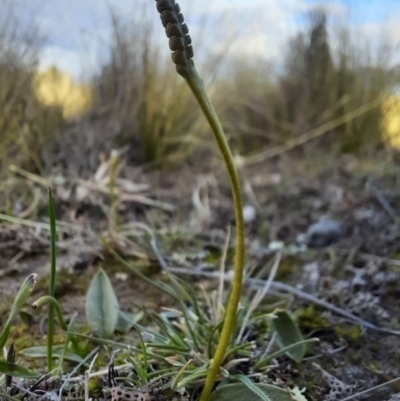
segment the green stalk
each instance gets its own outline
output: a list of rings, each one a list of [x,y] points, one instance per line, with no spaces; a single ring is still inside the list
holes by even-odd
[[[53,297],[46,295],[48,296],[43,296],[37,300],[31,305],[33,309],[35,309],[40,308],[43,304],[47,303],[55,309],[57,316],[58,319],[62,330],[66,332],[68,331],[68,328],[63,317],[61,307],[58,301]]]
[[[240,183],[238,175],[231,152],[222,127],[212,104],[204,88],[202,81],[194,67],[184,77],[189,86],[196,98],[213,132],[216,141],[225,163],[230,182],[234,203],[236,226],[236,242],[234,272],[231,293],[228,303],[225,315],[221,334],[206,380],[200,401],[207,401],[213,388],[220,367],[225,357],[226,351],[235,327],[238,306],[241,298],[244,266],[244,231],[243,206]]]
[[[49,295],[44,295],[46,296],[41,297],[32,304],[32,308],[35,309],[39,308],[46,303],[50,304],[49,305],[49,309],[51,306],[56,312],[59,323],[60,321],[61,330],[67,333],[67,337],[65,343],[64,351],[61,357],[60,365],[63,358],[66,353],[70,340],[74,348],[74,352],[80,355],[80,349],[78,341],[71,335],[67,325],[65,322],[59,302],[53,297]],[[71,320],[72,324],[75,318],[73,317]],[[51,355],[53,358],[53,353]]]
[[[51,270],[50,275],[49,296],[54,298],[55,294],[56,272],[56,222],[55,209],[54,202],[51,189],[48,187],[49,201],[48,207],[50,223],[51,239]],[[54,324],[54,312],[52,303],[49,303],[48,310],[48,320],[47,343],[47,367],[49,372],[53,370],[53,347],[55,327]]]
[[[193,50],[187,26],[181,13],[179,5],[173,0],[156,0],[158,10],[168,38],[170,48],[173,52],[171,56],[173,61],[176,65],[177,72],[185,79],[201,108],[212,130],[219,149],[225,163],[230,182],[234,203],[236,226],[236,251],[232,287],[226,311],[219,341],[207,375],[205,385],[199,401],[208,401],[221,365],[225,357],[228,346],[235,327],[237,311],[241,296],[244,265],[244,232],[243,205],[239,178],[229,146],[222,127],[211,101],[208,96],[201,78],[194,65],[193,59]]]

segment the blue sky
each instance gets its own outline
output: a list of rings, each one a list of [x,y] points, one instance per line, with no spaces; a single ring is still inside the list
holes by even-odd
[[[400,48],[400,0],[332,0],[323,2],[311,0],[178,0],[192,33],[199,29],[198,24],[203,16],[207,15],[210,21],[219,20],[223,14],[223,26],[215,30],[216,39],[209,46],[208,51],[219,51],[224,40],[224,35],[235,37],[231,50],[233,54],[256,54],[270,60],[279,62],[283,55],[283,47],[288,39],[306,26],[307,20],[307,13],[313,6],[321,4],[329,10],[331,15],[330,26],[331,31],[344,24],[351,27],[360,42],[371,43],[379,42],[383,37],[391,46]],[[110,36],[110,25],[109,6],[117,11],[128,25],[144,1],[149,5],[149,16],[159,27],[161,40],[165,40],[157,12],[151,12],[154,0],[34,0],[6,0],[18,5],[21,19],[34,18],[35,22],[46,38],[39,66],[44,69],[54,64],[61,69],[69,72],[76,78],[83,76],[85,72],[94,72],[105,57]],[[195,45],[196,37],[192,34]]]

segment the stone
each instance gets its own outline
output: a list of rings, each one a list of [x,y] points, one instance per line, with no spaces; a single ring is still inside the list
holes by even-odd
[[[305,236],[305,242],[309,248],[321,248],[329,246],[339,241],[343,235],[343,231],[341,226],[338,222],[331,220],[322,220],[318,222],[311,225],[308,229]]]

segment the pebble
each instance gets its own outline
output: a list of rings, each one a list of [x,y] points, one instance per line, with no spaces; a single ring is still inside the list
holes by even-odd
[[[311,225],[308,229],[305,236],[305,242],[309,247],[314,248],[321,248],[329,246],[339,241],[343,235],[343,231],[341,226],[338,222],[331,220],[322,220],[318,222]]]
[[[257,215],[256,209],[253,206],[249,205],[245,205],[243,209],[243,214],[244,222],[246,223],[250,223],[254,221],[256,219]]]

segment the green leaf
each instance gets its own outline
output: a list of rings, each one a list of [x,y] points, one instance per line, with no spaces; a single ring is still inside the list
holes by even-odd
[[[276,352],[268,355],[268,356],[263,359],[261,359],[254,365],[255,369],[261,368],[268,365],[272,360],[282,355],[283,354],[287,353],[292,349],[299,346],[300,345],[305,345],[309,343],[316,342],[320,341],[319,340],[318,338],[312,338],[310,339],[304,340],[300,342],[292,344],[286,347],[282,348]]]
[[[55,206],[53,197],[52,192],[50,188],[48,188],[48,207],[50,223],[50,241],[51,255],[50,272],[49,295],[54,298],[55,297],[56,277],[57,273],[56,264],[56,241],[57,237],[56,230],[56,223]],[[51,303],[48,306],[47,333],[47,368],[50,372],[53,368],[53,358],[52,353],[54,342],[55,325],[54,318],[54,309]]]
[[[47,346],[38,346],[24,349],[21,353],[26,356],[34,358],[43,358],[47,357]],[[67,351],[65,355],[64,354],[64,359],[73,362],[81,363],[83,360],[81,357],[71,351]],[[53,351],[52,358],[60,358],[64,350],[64,345],[53,346]]]
[[[13,304],[11,310],[10,314],[6,322],[2,332],[0,336],[0,350],[3,349],[7,341],[9,334],[12,322],[14,318],[21,310],[25,304],[30,294],[36,283],[36,279],[37,275],[34,273],[27,277],[27,279],[23,283],[20,288],[16,296]]]
[[[211,394],[210,401],[261,401],[266,399],[270,401],[293,401],[288,391],[272,385],[266,384],[254,384],[255,387],[262,392],[265,398],[258,395],[254,392],[254,389],[250,389],[246,384],[240,383],[238,384],[232,384],[221,386]]]
[[[36,378],[41,375],[28,369],[20,365],[10,362],[4,361],[0,361],[0,372],[6,374],[10,375],[14,377],[29,378]]]
[[[117,325],[119,312],[119,306],[117,298],[107,275],[102,268],[100,269],[93,278],[93,279],[90,285],[86,299],[86,317],[89,324],[92,328],[96,330],[96,334],[101,338],[110,338],[114,332]]]
[[[118,332],[125,333],[129,332],[130,329],[135,326],[136,322],[137,324],[143,316],[144,314],[143,312],[135,313],[137,314],[127,313],[120,311],[118,317],[118,319],[116,329]]]
[[[51,263],[50,282],[49,295],[54,297],[55,293],[56,273],[56,241],[57,237],[56,228],[56,223],[55,206],[53,197],[52,192],[50,188],[48,188],[48,207],[50,223],[51,239],[50,243],[51,245]],[[51,308],[51,306],[48,307]]]
[[[247,376],[243,375],[239,375],[235,376],[235,378],[242,382],[247,388],[253,392],[255,396],[256,396],[263,401],[271,401],[271,398],[266,394],[258,387],[257,387],[256,383],[252,382]]]
[[[287,348],[286,355],[298,363],[301,362],[304,357],[306,348],[305,346],[304,339],[297,325],[293,320],[289,314],[284,310],[279,310],[274,313],[276,317],[272,321],[272,325],[277,334],[276,341],[280,348],[283,349]],[[291,346],[298,343],[300,343],[295,346]]]

